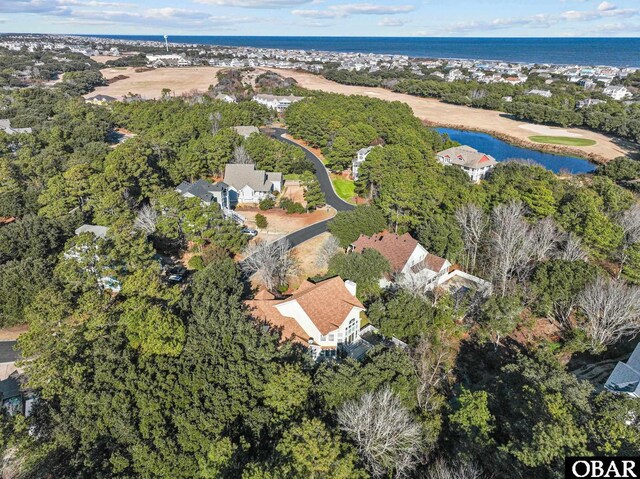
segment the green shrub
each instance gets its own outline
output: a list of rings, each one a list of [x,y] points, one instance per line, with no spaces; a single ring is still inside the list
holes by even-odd
[[[285,210],[287,214],[301,213],[305,213],[305,209],[303,205],[297,202],[294,202],[288,198],[282,198],[280,201],[280,207]]]
[[[188,262],[188,267],[191,269],[199,271],[205,268],[205,263],[201,255],[196,255],[191,258]]]
[[[272,209],[275,205],[275,201],[272,198],[268,197],[259,202],[259,206],[260,210],[264,211]]]
[[[265,216],[261,214],[257,214],[255,217],[256,226],[262,229],[267,227],[268,226],[268,222],[266,217]]]

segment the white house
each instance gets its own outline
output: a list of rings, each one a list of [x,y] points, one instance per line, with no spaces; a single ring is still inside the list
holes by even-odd
[[[216,100],[219,100],[228,103],[237,103],[237,98],[236,100],[235,96],[222,93],[218,93],[215,97]]]
[[[640,343],[636,347],[626,363],[618,362],[616,366],[604,385],[607,390],[619,393],[625,393],[636,398],[640,398]]]
[[[4,131],[6,134],[10,135],[22,133],[32,133],[32,128],[17,128],[11,127],[11,121],[8,119],[0,119],[0,131]]]
[[[364,162],[369,153],[373,150],[374,146],[368,146],[370,147],[362,148],[356,152],[356,158],[352,162],[352,176],[353,180],[358,180],[358,173],[360,165]]]
[[[576,105],[578,109],[594,106],[606,102],[603,100],[590,98],[588,99],[578,101]]]
[[[296,102],[300,101],[304,99],[304,97],[294,96],[295,95],[283,96],[263,94],[258,94],[253,97],[253,101],[255,101],[271,109],[273,109],[280,113],[284,112],[290,105]]]
[[[604,88],[603,93],[604,94],[616,100],[622,100],[633,95],[625,86],[608,86]]]
[[[343,345],[353,344],[360,339],[360,314],[366,310],[356,296],[357,285],[352,281],[343,281],[339,276],[316,283],[306,281],[291,295],[280,300],[264,290],[257,294],[253,300],[247,301],[247,305],[252,309],[254,317],[265,321],[271,326],[281,330],[281,340],[291,340],[307,347],[315,357],[335,357],[338,349]]]
[[[270,196],[275,192],[281,192],[283,185],[283,173],[269,172],[262,170],[255,170],[255,165],[251,164],[227,164],[225,168],[224,181],[229,187],[229,203],[232,207],[237,204],[255,204]]]
[[[527,92],[526,93],[526,94],[531,95],[536,95],[548,98],[552,97],[552,92],[548,90],[533,89]]]
[[[466,145],[454,147],[441,151],[437,153],[437,158],[439,162],[445,165],[450,165],[458,167],[465,171],[473,182],[478,182],[486,177],[490,170],[494,168],[497,162],[492,156],[479,152],[475,149]]]

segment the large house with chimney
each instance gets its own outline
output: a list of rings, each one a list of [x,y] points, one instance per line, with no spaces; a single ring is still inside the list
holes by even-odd
[[[254,101],[267,107],[268,108],[273,109],[280,113],[284,112],[290,105],[296,102],[300,101],[304,99],[304,97],[301,97],[292,95],[284,96],[265,94],[258,94],[253,97],[253,101]]]
[[[494,168],[497,163],[494,157],[480,152],[472,147],[466,145],[462,145],[444,150],[437,153],[437,158],[440,163],[457,167],[462,169],[469,176],[472,181],[476,183],[485,178],[488,173]]]
[[[311,352],[314,358],[334,358],[341,346],[353,344],[360,339],[360,314],[366,310],[356,296],[357,285],[351,281],[344,281],[338,276],[315,283],[306,280],[291,296],[276,300],[275,296],[265,290],[260,291],[253,299],[246,302],[254,317],[264,321],[274,328],[280,330],[282,340],[290,340],[303,345]]]
[[[399,280],[420,286],[424,290],[432,290],[438,287],[442,287],[454,292],[458,290],[481,289],[485,291],[490,291],[491,283],[463,271],[446,259],[430,253],[415,239],[408,233],[401,235],[385,231],[370,236],[362,235],[350,246],[349,251],[356,253],[361,253],[367,249],[373,249],[377,251],[388,260],[391,267],[391,275],[380,280],[380,287],[387,287]]]

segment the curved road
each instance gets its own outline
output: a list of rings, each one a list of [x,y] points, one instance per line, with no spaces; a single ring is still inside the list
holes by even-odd
[[[337,195],[333,187],[330,177],[326,168],[322,162],[314,153],[300,145],[282,136],[287,133],[287,130],[282,128],[275,128],[272,137],[284,143],[290,144],[303,150],[308,160],[312,162],[315,168],[315,173],[321,189],[324,194],[326,199],[326,203],[338,211],[349,211],[354,209],[354,205],[346,202]],[[306,241],[327,231],[327,225],[330,219],[314,224],[289,234],[283,238],[288,241],[292,248]]]

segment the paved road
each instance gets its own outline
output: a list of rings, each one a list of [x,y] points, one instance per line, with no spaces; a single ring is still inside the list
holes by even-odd
[[[0,341],[0,363],[13,362],[20,358],[18,352],[13,349],[17,341]]]
[[[335,193],[327,170],[321,160],[309,150],[288,139],[282,137],[283,134],[287,133],[287,130],[280,128],[276,128],[273,137],[282,142],[290,144],[301,149],[305,152],[307,159],[311,161],[315,167],[315,173],[320,185],[321,189],[325,195],[327,203],[338,211],[348,211],[354,209],[354,206],[344,201]]]

